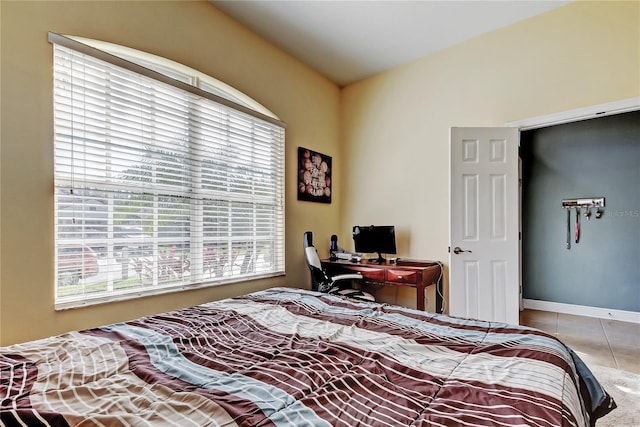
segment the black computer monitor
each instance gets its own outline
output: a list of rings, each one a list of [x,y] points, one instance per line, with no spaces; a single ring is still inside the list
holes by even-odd
[[[372,226],[353,226],[353,236],[355,247],[355,251],[361,253],[378,253],[377,261],[380,263],[385,260],[382,254],[396,254],[395,226]]]

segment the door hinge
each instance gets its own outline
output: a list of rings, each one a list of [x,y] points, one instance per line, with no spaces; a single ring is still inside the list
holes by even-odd
[[[448,247],[448,253],[452,252],[451,251],[451,247],[449,245]]]

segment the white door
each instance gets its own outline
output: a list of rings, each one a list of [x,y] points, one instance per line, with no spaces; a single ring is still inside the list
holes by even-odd
[[[451,128],[450,143],[450,252],[449,300],[451,315],[493,321],[519,324],[519,191],[518,160],[519,130],[515,128]]]

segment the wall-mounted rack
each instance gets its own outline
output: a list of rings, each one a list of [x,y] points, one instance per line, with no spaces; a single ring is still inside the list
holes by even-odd
[[[562,208],[582,208],[601,207],[605,206],[605,197],[599,197],[597,198],[585,198],[563,199],[562,202]]]
[[[605,204],[605,197],[599,197],[597,198],[585,198],[563,199],[562,202],[562,208],[567,209],[567,221],[566,248],[571,250],[571,209],[576,209],[575,230],[575,243],[577,244],[580,239],[580,231],[581,227],[580,222],[581,209],[585,209],[584,215],[589,221],[591,218],[591,208],[596,208],[595,218],[598,219],[602,217],[603,211],[601,208],[604,208]]]

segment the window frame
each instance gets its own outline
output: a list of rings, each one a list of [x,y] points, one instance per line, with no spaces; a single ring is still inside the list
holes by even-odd
[[[281,148],[282,164],[277,172],[282,176],[277,178],[279,183],[278,196],[281,200],[280,208],[276,208],[275,222],[281,224],[281,230],[275,234],[275,240],[268,241],[283,253],[278,262],[279,267],[272,272],[243,276],[212,279],[208,280],[202,275],[197,275],[200,279],[194,282],[148,288],[148,286],[123,292],[116,292],[109,286],[107,291],[91,295],[86,294],[70,297],[59,297],[58,257],[61,245],[58,233],[58,204],[55,205],[56,226],[55,245],[56,272],[54,276],[55,298],[55,309],[59,310],[141,297],[239,282],[250,281],[268,277],[285,275],[284,248],[284,194],[285,190],[284,167],[285,146],[284,137],[285,124],[272,113],[250,98],[227,85],[197,71],[169,60],[128,48],[94,40],[62,35],[49,32],[49,40],[52,44],[61,46],[109,63],[197,96],[280,128],[282,132]],[[189,242],[204,241],[204,224],[189,235]],[[190,222],[203,221],[202,205],[191,203],[190,211],[200,209],[198,217]],[[204,264],[203,251],[204,245],[201,243],[193,250]],[[201,82],[217,90],[219,94],[215,94],[195,86]],[[160,71],[169,71],[169,75],[186,76],[192,84],[165,75]],[[157,266],[158,240],[154,240],[154,268]],[[156,64],[155,70],[136,63],[137,56],[143,65]],[[109,237],[113,237],[112,217],[109,222]],[[195,114],[190,106],[187,115]],[[255,249],[257,238],[254,234],[253,243]],[[153,205],[157,207],[159,202],[155,200]],[[254,212],[253,222],[257,220]],[[194,270],[203,269],[201,265]],[[113,254],[112,245],[109,254]],[[114,211],[110,211],[109,216],[112,216]],[[231,205],[232,199],[226,201]],[[120,52],[124,57],[117,56]],[[230,214],[229,221],[234,217]]]

